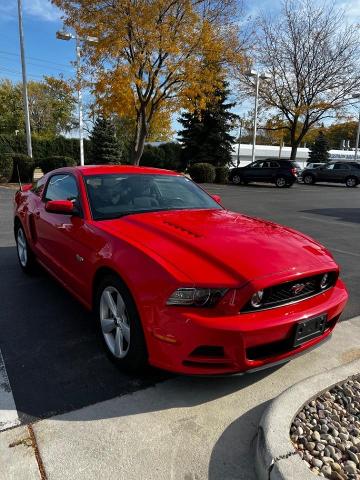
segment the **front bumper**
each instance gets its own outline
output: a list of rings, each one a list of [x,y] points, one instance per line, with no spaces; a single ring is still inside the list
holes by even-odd
[[[206,310],[177,307],[166,307],[156,312],[150,326],[146,329],[146,333],[149,356],[149,362],[156,367],[180,373],[200,375],[209,374],[229,374],[249,371],[284,362],[301,353],[315,346],[330,336],[346,304],[348,298],[347,289],[339,279],[333,288],[323,293],[297,303],[263,311],[218,317],[206,315]],[[297,347],[293,347],[293,338],[296,325],[299,321],[320,315],[327,313],[327,322],[324,334],[306,342]]]

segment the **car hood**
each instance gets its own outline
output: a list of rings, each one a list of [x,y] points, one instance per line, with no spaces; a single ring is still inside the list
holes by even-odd
[[[240,285],[261,277],[278,275],[284,273],[288,278],[290,274],[296,275],[323,269],[336,269],[337,267],[330,253],[321,245],[312,239],[287,227],[225,210],[182,210],[129,215],[116,220],[99,222],[102,228],[113,235],[135,242],[145,250],[154,252],[182,272],[195,283],[213,285]]]

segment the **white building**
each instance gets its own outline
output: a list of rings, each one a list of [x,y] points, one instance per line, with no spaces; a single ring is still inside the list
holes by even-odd
[[[280,146],[262,145],[257,145],[255,148],[255,156],[256,160],[259,160],[267,158],[273,158],[290,159],[291,147],[282,146],[281,153],[281,157],[279,157],[280,151]],[[240,166],[244,166],[251,162],[252,156],[252,144],[240,144],[239,154],[240,162]],[[329,150],[330,160],[354,160],[355,152],[350,150]],[[296,161],[301,167],[305,166],[308,159],[309,152],[309,148],[298,148],[297,152]],[[238,143],[233,148],[234,153],[232,154],[234,166],[237,164],[238,152]]]

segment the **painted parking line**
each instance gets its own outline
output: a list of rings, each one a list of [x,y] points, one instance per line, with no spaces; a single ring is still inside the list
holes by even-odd
[[[333,251],[339,253],[348,255],[358,257],[360,257],[360,253],[345,251],[347,250],[342,250],[331,247],[329,247],[331,251]]]
[[[16,426],[20,424],[19,418],[15,403],[5,365],[1,351],[0,352],[0,431]]]

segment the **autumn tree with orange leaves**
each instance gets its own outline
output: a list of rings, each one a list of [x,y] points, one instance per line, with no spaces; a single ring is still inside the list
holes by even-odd
[[[99,38],[98,44],[84,46],[88,67],[94,82],[93,87],[97,105],[105,115],[115,113],[121,117],[134,118],[136,125],[133,146],[133,164],[139,164],[147,136],[154,118],[168,118],[169,114],[181,108],[193,108],[193,98],[204,104],[224,78],[233,63],[242,64],[243,56],[236,23],[236,0],[52,0],[64,13],[65,26],[73,28],[80,36],[91,35]]]

